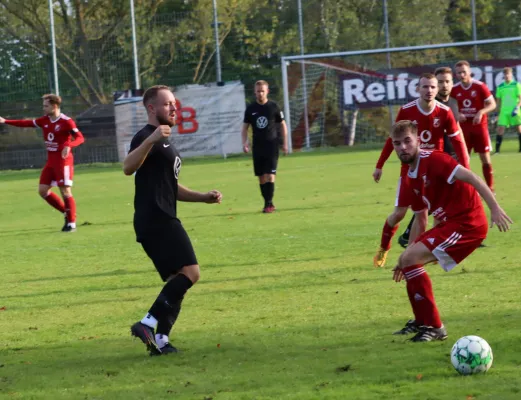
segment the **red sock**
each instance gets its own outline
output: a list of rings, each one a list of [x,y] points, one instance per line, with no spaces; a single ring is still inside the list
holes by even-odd
[[[493,191],[494,191],[493,172],[492,165],[490,164],[483,164],[482,167],[483,174],[486,182],[489,188]]]
[[[391,247],[391,241],[399,226],[399,224],[393,227],[390,226],[386,220],[383,228],[381,240],[381,247],[385,250],[389,250]]]
[[[422,265],[414,265],[403,269],[407,283],[407,290],[417,324],[431,326],[435,328],[440,328],[442,324],[433,294],[432,285],[430,278],[424,269]]]
[[[64,197],[65,206],[65,210],[67,217],[67,221],[70,223],[75,223],[76,221],[76,204],[73,196],[69,196],[71,197]]]
[[[47,195],[48,196],[43,197],[46,202],[54,208],[63,213],[65,212],[65,207],[64,203],[60,197],[56,194],[53,192],[49,191]]]

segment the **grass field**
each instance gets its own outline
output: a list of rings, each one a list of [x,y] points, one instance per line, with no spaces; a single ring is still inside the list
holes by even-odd
[[[375,184],[371,177],[378,151],[334,151],[292,155],[280,160],[275,202],[279,211],[270,215],[261,214],[261,196],[252,174],[251,159],[242,157],[220,160],[184,161],[180,181],[195,190],[219,189],[225,195],[222,205],[179,204],[179,215],[191,237],[202,269],[201,281],[188,293],[172,338],[183,353],[162,357],[148,357],[142,344],[129,336],[129,326],[145,314],[161,287],[161,281],[134,236],[132,225],[133,179],[123,175],[120,166],[79,167],[76,172],[74,192],[78,208],[79,230],[72,234],[61,234],[62,218],[37,196],[38,171],[0,172],[0,255],[1,259],[0,300],[0,399],[31,399],[343,399],[500,400],[521,398],[520,228],[516,223],[508,234],[492,230],[485,244],[451,273],[445,273],[437,266],[428,267],[449,337],[446,342],[411,343],[389,334],[402,326],[411,315],[404,284],[393,283],[391,269],[401,250],[395,244],[386,269],[375,270],[371,264],[384,220],[392,208],[398,168],[395,155],[386,166],[381,184]],[[515,222],[521,221],[521,154],[516,153],[516,142],[505,142],[503,155],[494,158],[497,198]],[[462,377],[451,366],[449,354],[453,342],[467,333],[485,337],[494,351],[494,365],[486,375]],[[472,167],[481,175],[479,160],[473,156]]]

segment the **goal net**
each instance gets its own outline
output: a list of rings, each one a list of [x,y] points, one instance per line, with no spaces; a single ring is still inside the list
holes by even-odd
[[[381,143],[385,140],[400,106],[418,98],[417,88],[418,78],[423,72],[433,72],[437,67],[446,66],[453,67],[458,60],[466,59],[470,62],[474,78],[485,82],[493,93],[499,84],[503,82],[502,68],[509,65],[514,71],[514,77],[521,81],[521,38],[506,38],[496,40],[425,46],[397,49],[383,49],[366,51],[284,57],[282,59],[285,112],[290,134],[293,151],[320,147],[345,145],[352,146]],[[496,119],[493,114],[489,126],[491,135],[495,134]]]

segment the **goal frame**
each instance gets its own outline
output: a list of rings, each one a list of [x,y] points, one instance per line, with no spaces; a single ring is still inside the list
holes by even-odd
[[[292,131],[288,82],[288,76],[287,69],[291,62],[321,58],[339,57],[391,53],[396,53],[410,51],[416,51],[456,47],[463,47],[483,45],[521,41],[521,35],[514,37],[510,37],[493,39],[446,43],[413,46],[407,47],[380,48],[376,49],[360,50],[326,53],[321,53],[285,56],[281,57],[281,66],[283,90],[284,102],[284,111],[288,134],[288,152],[293,153],[292,139]],[[307,122],[307,102],[305,98],[304,103],[305,110],[303,115],[306,120],[305,129],[305,136],[306,150],[310,150],[309,139],[309,125]]]

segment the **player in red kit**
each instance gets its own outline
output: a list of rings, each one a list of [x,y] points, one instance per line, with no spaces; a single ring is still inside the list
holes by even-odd
[[[72,148],[78,146],[84,142],[84,137],[77,128],[75,122],[60,112],[61,98],[53,93],[42,96],[45,116],[32,120],[8,120],[0,117],[0,122],[19,127],[37,127],[42,129],[48,156],[47,161],[41,173],[38,192],[50,205],[65,215],[65,223],[61,231],[68,232],[76,231],[76,204],[71,189],[73,182],[74,170]],[[51,191],[51,186],[58,186],[64,200]]]
[[[473,252],[486,237],[488,229],[487,218],[481,200],[480,195],[490,208],[492,227],[495,223],[501,231],[507,231],[512,221],[498,204],[493,193],[478,176],[460,164],[449,155],[438,151],[422,151],[420,138],[416,125],[409,121],[400,121],[393,126],[391,137],[394,148],[401,162],[408,166],[409,188],[412,201],[411,207],[416,215],[410,235],[410,244],[400,256],[392,278],[399,283],[404,277],[407,284],[407,291],[414,315],[414,320],[409,320],[403,328],[393,334],[402,334],[417,333],[411,340],[415,342],[424,342],[434,340],[443,340],[447,338],[447,332],[440,318],[434,297],[431,281],[424,268],[427,263],[437,262],[447,272],[451,270]],[[434,217],[434,227],[426,232],[428,212]]]
[[[496,109],[496,103],[493,96],[485,83],[473,79],[471,75],[470,64],[466,61],[459,61],[455,66],[456,75],[460,81],[452,89],[451,96],[458,101],[459,111],[459,120],[469,152],[473,150],[478,153],[482,164],[482,169],[485,180],[490,189],[494,192],[493,171],[490,156],[491,145],[488,127],[488,119],[487,114]]]
[[[395,121],[410,120],[417,125],[422,150],[443,150],[445,131],[447,133],[460,162],[467,167],[469,162],[467,149],[454,116],[450,108],[435,100],[438,90],[438,81],[432,73],[424,73],[419,80],[419,88],[420,98],[401,107]],[[375,267],[384,267],[388,252],[390,250],[392,238],[399,226],[400,221],[404,218],[411,201],[407,172],[408,168],[406,164],[402,164],[398,185],[394,212],[388,216],[384,225],[379,249],[376,254],[373,261]],[[394,149],[390,137],[386,142],[376,166],[373,177],[376,182],[380,180],[384,164]]]

